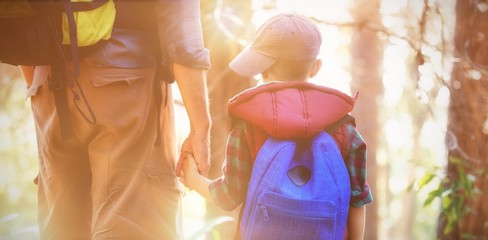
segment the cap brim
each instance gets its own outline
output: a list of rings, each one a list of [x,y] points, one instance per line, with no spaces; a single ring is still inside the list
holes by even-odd
[[[248,46],[243,50],[229,63],[229,67],[235,72],[240,75],[246,77],[251,77],[257,75],[261,73],[273,65],[277,60],[270,57],[254,51]]]

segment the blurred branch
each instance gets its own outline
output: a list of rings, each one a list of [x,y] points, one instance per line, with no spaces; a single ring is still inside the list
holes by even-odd
[[[483,162],[481,159],[476,159],[472,157],[464,150],[460,147],[458,143],[458,139],[455,134],[451,131],[446,131],[446,145],[448,150],[451,151],[455,151],[459,154],[462,159],[470,163],[471,164],[479,164]]]
[[[245,25],[243,21],[238,17],[233,14],[228,14],[228,11],[225,11],[224,2],[224,0],[216,0],[216,7],[214,11],[213,12],[213,16],[216,24],[218,28],[226,37],[244,47],[247,43],[247,41],[234,34],[226,25],[225,22],[229,22],[234,24],[239,27],[244,28]]]
[[[415,79],[417,83],[420,81],[420,76],[419,67],[425,63],[425,59],[426,57],[422,52],[422,46],[426,43],[425,36],[427,21],[427,15],[430,10],[429,4],[429,0],[424,0],[423,8],[421,16],[419,22],[419,45],[414,48],[415,52],[416,52],[413,65],[414,69],[415,76],[414,80]],[[416,88],[418,89],[418,84]]]
[[[439,16],[441,23],[441,52],[445,52],[448,50],[446,49],[447,41],[445,36],[446,26],[446,22],[443,14],[441,13],[439,4],[436,1],[435,8],[435,13]],[[445,66],[445,59],[444,54],[443,57],[441,59],[441,65],[444,66]],[[446,86],[448,84],[444,82],[443,82]]]

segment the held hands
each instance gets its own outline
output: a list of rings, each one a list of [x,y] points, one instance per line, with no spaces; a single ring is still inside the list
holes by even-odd
[[[187,157],[187,155],[192,155],[192,159],[194,157],[196,163],[198,168],[198,172],[204,176],[208,175],[210,164],[210,139],[208,135],[204,134],[199,134],[191,133],[184,141],[182,145],[179,159],[177,163],[176,170],[177,176],[182,177],[181,172],[183,165],[183,163]]]
[[[195,159],[192,154],[187,154],[185,159],[183,159],[181,177],[180,176],[180,181],[188,188],[193,189],[195,184],[195,176],[199,176],[199,172],[197,164]]]
[[[180,174],[180,180],[185,186],[191,190],[195,190],[197,192],[203,197],[209,201],[213,201],[210,191],[209,187],[211,183],[211,180],[202,175],[199,171],[199,166],[197,161],[193,154],[187,153],[184,158],[180,158],[179,162],[181,167]]]

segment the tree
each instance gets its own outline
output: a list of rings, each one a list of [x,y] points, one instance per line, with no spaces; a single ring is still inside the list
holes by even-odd
[[[25,84],[22,79],[19,69],[14,66],[0,63],[0,182],[0,239],[38,239],[36,216],[36,187],[32,180],[37,176],[37,166],[35,132],[33,120],[29,102],[25,98]]]
[[[457,0],[456,7],[456,21],[454,42],[455,46],[455,57],[459,60],[454,63],[450,82],[450,103],[448,111],[448,121],[446,141],[448,152],[448,161],[446,178],[444,184],[445,190],[451,191],[442,202],[442,210],[439,220],[438,239],[459,239],[466,237],[473,236],[477,239],[487,239],[488,233],[488,183],[487,175],[488,163],[488,104],[488,1],[477,1]]]
[[[383,47],[381,42],[375,29],[379,29],[381,24],[381,18],[379,12],[380,0],[373,1],[361,0],[355,1],[351,13],[356,27],[353,31],[351,46],[351,71],[352,77],[351,88],[353,93],[359,91],[361,93],[353,114],[358,120],[358,130],[362,135],[366,142],[368,147],[367,158],[367,180],[370,185],[371,191],[375,194],[377,176],[376,151],[375,149],[378,143],[378,138],[377,133],[379,132],[377,99],[381,96],[383,90],[382,81],[382,59]],[[367,207],[367,225],[365,235],[365,239],[378,239],[378,223],[377,204],[369,204]]]
[[[232,123],[227,113],[227,104],[229,99],[241,91],[255,84],[254,80],[250,78],[244,78],[237,75],[229,69],[228,64],[237,54],[243,47],[245,40],[250,38],[252,31],[249,27],[252,12],[250,0],[227,1],[225,6],[223,1],[216,0],[214,1],[204,1],[201,3],[202,9],[202,22],[206,46],[210,52],[212,66],[208,73],[208,84],[210,103],[210,109],[212,121],[211,138],[211,167],[209,173],[209,178],[213,179],[221,176],[222,172],[221,170],[224,158],[227,136],[231,129]],[[230,212],[222,211],[211,202],[206,205],[207,212],[205,217],[207,222],[219,216],[232,216],[237,221],[223,223],[216,227],[207,237],[209,239],[215,239],[214,234],[218,234],[221,239],[233,239],[236,230],[238,217],[240,208]]]

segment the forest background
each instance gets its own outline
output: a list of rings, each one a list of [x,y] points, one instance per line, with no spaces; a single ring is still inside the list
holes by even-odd
[[[354,112],[359,130],[368,144],[368,178],[375,200],[367,206],[367,223],[365,239],[488,239],[488,203],[488,183],[487,179],[488,149],[488,0],[354,0],[344,1],[322,0],[201,0],[205,46],[211,50],[212,67],[207,76],[213,124],[212,135],[212,162],[211,177],[219,176],[223,159],[225,139],[232,124],[226,113],[226,102],[234,95],[246,88],[258,84],[260,79],[241,78],[230,71],[227,64],[249,41],[257,26],[277,12],[294,11],[309,16],[319,24],[324,39],[320,56],[324,62],[322,70],[311,82],[336,88],[349,94],[360,93]],[[36,212],[36,188],[32,181],[37,173],[37,152],[34,127],[29,99],[25,98],[25,85],[17,68],[0,63],[0,239],[37,239]],[[220,211],[187,188],[184,200],[184,223],[185,239],[232,239],[238,211],[228,212]],[[180,139],[188,133],[188,123],[180,97],[176,94],[176,115]]]

